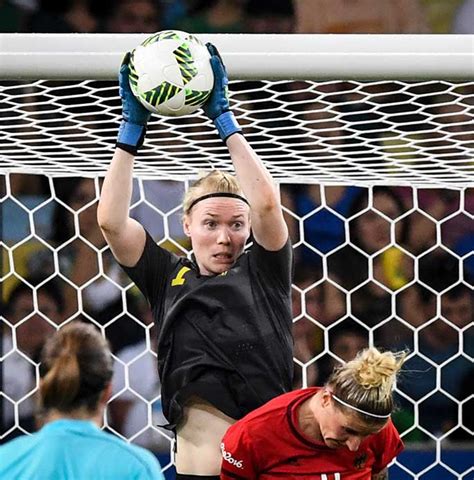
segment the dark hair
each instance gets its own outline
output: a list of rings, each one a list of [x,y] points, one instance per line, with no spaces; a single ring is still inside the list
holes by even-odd
[[[270,3],[264,2],[261,0],[248,0],[246,11],[248,15],[266,16],[266,15],[289,16],[294,16],[294,8],[292,0],[274,0]]]
[[[72,0],[40,0],[40,12],[46,12],[50,14],[63,15],[73,8],[75,2]],[[87,8],[94,14],[102,13],[101,5],[102,3],[106,4],[110,2],[104,1],[100,2],[96,2],[92,0],[86,0]]]
[[[329,348],[331,352],[336,342],[340,339],[347,336],[354,337],[358,337],[362,338],[367,341],[368,337],[368,333],[366,329],[361,325],[355,321],[351,319],[346,319],[341,323],[334,326],[331,330],[329,334]]]
[[[459,268],[460,260],[449,253],[439,250],[433,251],[419,259],[419,280],[435,291],[440,292],[459,282]],[[447,296],[457,296],[454,292]],[[423,295],[427,293],[420,289]],[[429,294],[423,298],[429,299]]]
[[[77,321],[73,321],[61,329],[45,343],[41,356],[40,375],[42,379],[40,386],[40,405],[43,412],[54,409],[64,413],[69,413],[84,406],[89,412],[94,412],[97,408],[101,394],[109,383],[112,377],[113,369],[113,362],[110,350],[107,342],[93,325]]]
[[[186,4],[187,6],[187,12],[188,16],[201,15],[206,12],[216,4],[218,0],[187,0]]]
[[[392,188],[384,186],[374,186],[372,192],[373,198],[377,195],[385,195],[390,197],[397,206],[401,214],[405,212],[406,208],[401,199]],[[367,197],[368,193],[366,189],[362,189],[361,191],[354,199],[348,214],[349,218],[350,218],[365,208],[368,203]],[[350,222],[350,231],[351,243],[361,248],[361,240],[356,231],[357,224],[360,220],[360,216]],[[409,219],[406,217],[400,221],[401,226],[399,243],[404,244],[408,241],[408,239],[410,224]]]
[[[32,289],[27,283],[34,286],[38,285],[43,279],[32,277],[28,277],[23,280],[28,283],[21,282],[10,292],[5,310],[7,315],[11,314],[12,308],[19,297],[24,294],[32,295]],[[55,280],[51,280],[37,289],[38,293],[46,294],[50,298],[56,303],[59,311],[61,312],[64,307],[64,296],[59,284]]]

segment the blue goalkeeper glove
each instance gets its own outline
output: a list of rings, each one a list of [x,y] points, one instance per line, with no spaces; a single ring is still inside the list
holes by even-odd
[[[130,66],[129,68],[130,51],[125,56],[120,69],[119,76],[119,91],[122,102],[122,121],[119,130],[116,146],[136,156],[138,149],[142,146],[145,136],[147,123],[150,118],[151,114],[138,100],[134,95],[129,84]]]
[[[242,131],[234,115],[230,110],[228,94],[228,79],[224,64],[216,47],[212,43],[207,43],[206,46],[211,56],[210,61],[214,76],[214,84],[213,89],[207,101],[202,107],[207,117],[211,119],[216,127],[221,138],[225,142],[227,138],[236,133],[241,133]]]

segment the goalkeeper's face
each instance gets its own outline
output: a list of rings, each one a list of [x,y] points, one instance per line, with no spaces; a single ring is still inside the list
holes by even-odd
[[[184,231],[191,239],[193,250],[201,275],[213,275],[220,274],[230,269],[242,252],[250,233],[250,212],[249,207],[245,202],[233,198],[215,197],[198,202],[192,209],[189,215],[185,216],[183,224]]]

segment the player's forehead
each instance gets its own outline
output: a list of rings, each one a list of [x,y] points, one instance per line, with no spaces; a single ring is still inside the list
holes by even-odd
[[[249,212],[249,206],[243,201],[237,198],[215,197],[210,198],[199,201],[193,208],[191,213],[196,216],[203,217],[207,216],[215,218],[223,219],[248,218]]]
[[[371,435],[377,433],[383,429],[386,423],[386,422],[375,424],[370,424],[366,422],[356,413],[345,413],[340,410],[339,411],[340,414],[336,416],[337,420],[341,427],[348,431],[358,435],[365,436]]]

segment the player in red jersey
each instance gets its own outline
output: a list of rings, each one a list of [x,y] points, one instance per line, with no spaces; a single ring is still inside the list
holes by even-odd
[[[394,406],[393,393],[396,377],[405,359],[406,353],[381,352],[375,348],[368,348],[359,353],[355,359],[334,370],[325,387],[306,388],[281,395],[252,412],[230,427],[224,437],[221,446],[223,458],[220,479],[301,480],[388,480],[387,466],[403,448],[403,444],[390,418]]]

